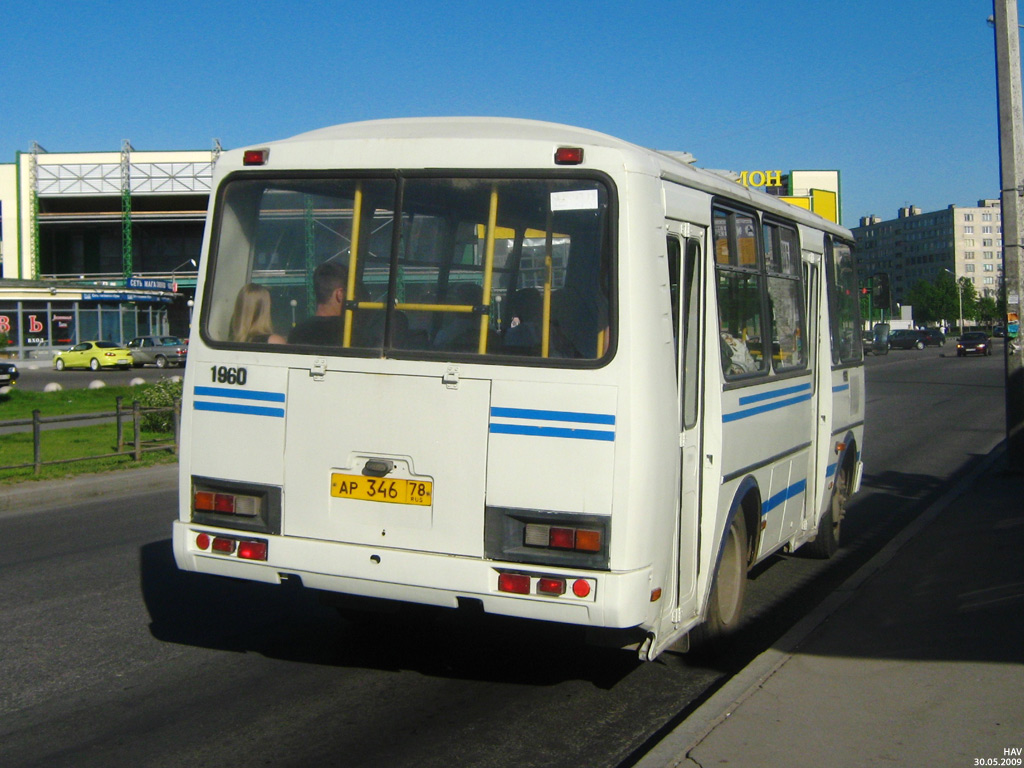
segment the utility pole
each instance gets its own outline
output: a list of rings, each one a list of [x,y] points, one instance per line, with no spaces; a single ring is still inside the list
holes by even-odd
[[[1003,266],[1007,311],[1007,327],[1016,324],[1018,330],[1021,311],[1021,296],[1024,290],[1022,265],[1024,254],[1021,237],[1024,232],[1022,197],[1024,193],[1024,147],[1019,32],[1017,0],[993,0],[997,79],[1000,162],[1000,178],[1003,249]],[[1024,472],[1024,341],[1019,332],[1014,339],[1007,335],[1005,343],[1005,390],[1008,469],[1014,472]]]

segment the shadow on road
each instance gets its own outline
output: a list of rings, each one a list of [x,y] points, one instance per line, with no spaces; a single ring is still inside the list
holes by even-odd
[[[146,544],[140,551],[142,594],[151,619],[150,632],[160,641],[240,653],[253,652],[272,658],[308,664],[387,670],[409,670],[433,676],[544,686],[556,685],[569,680],[584,680],[603,690],[611,688],[640,664],[634,652],[586,646],[578,628],[463,611],[406,606],[390,613],[340,612],[321,604],[315,591],[296,587],[263,584],[179,571],[174,561],[170,539]]]

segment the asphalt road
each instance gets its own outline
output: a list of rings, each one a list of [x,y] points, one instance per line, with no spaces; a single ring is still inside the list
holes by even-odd
[[[958,359],[947,347],[869,358],[865,486],[849,508],[840,555],[825,563],[796,556],[778,556],[752,573],[748,591],[748,619],[734,641],[714,661],[669,654],[644,665],[626,652],[586,648],[573,630],[484,617],[413,611],[367,621],[341,618],[306,592],[182,573],[174,568],[169,539],[176,494],[157,493],[0,518],[0,765],[15,766],[217,766],[239,762],[269,766],[626,766],[738,669],[773,642],[1004,437],[1002,357]]]

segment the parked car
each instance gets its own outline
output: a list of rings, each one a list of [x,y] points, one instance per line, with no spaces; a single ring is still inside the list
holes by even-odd
[[[168,366],[180,366],[186,364],[187,346],[179,337],[154,335],[137,337],[128,342],[127,347],[132,353],[134,367],[141,367],[146,364],[153,364],[160,368],[164,368]]]
[[[0,387],[13,385],[20,375],[16,365],[13,363],[0,361]]]
[[[132,364],[132,352],[110,341],[86,341],[78,344],[67,350],[58,352],[54,358],[54,368],[59,371],[69,368],[79,367],[88,368],[94,371],[104,367],[130,368]]]
[[[888,337],[889,349],[924,349],[926,343],[924,335],[921,331],[906,329],[898,329],[890,332]]]
[[[992,336],[995,337],[1006,338],[1006,330],[1005,326],[1001,325],[997,325],[993,327]]]
[[[967,332],[957,339],[957,355],[961,357],[971,354],[986,355],[991,355],[991,344],[988,335],[983,332]]]
[[[934,346],[941,347],[945,345],[946,341],[945,335],[937,329],[933,328],[926,328],[919,331],[923,335],[924,341],[926,346]]]

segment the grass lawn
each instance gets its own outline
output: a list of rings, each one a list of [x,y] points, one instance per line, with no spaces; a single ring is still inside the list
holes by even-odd
[[[177,462],[177,457],[172,450],[145,450],[173,443],[173,433],[143,430],[140,436],[143,452],[139,462],[133,459],[133,428],[130,412],[124,420],[122,454],[111,456],[117,449],[116,424],[111,420],[91,422],[72,422],[65,428],[51,427],[40,432],[40,457],[42,462],[53,461],[68,462],[44,466],[37,476],[33,470],[33,436],[31,430],[0,435],[0,467],[30,464],[16,469],[0,469],[0,485],[33,480],[53,479],[74,475]],[[145,387],[109,387],[95,390],[84,389],[64,390],[48,393],[30,392],[14,389],[5,395],[0,395],[0,427],[4,421],[31,419],[33,410],[39,410],[42,418],[66,415],[96,413],[113,413],[116,409],[116,396],[123,395],[122,408],[130,410],[132,401],[141,397]]]

